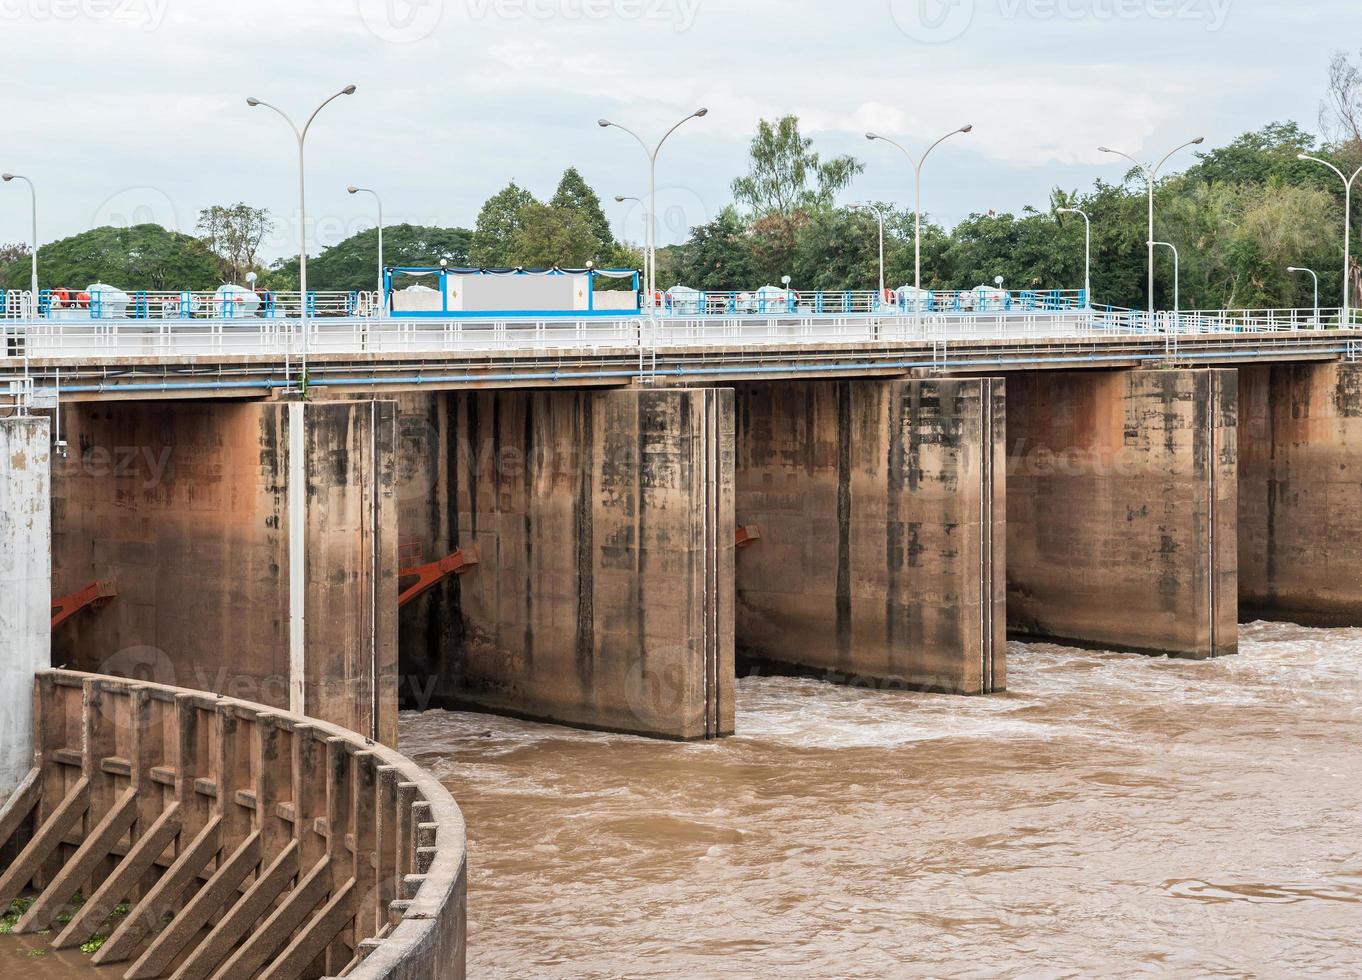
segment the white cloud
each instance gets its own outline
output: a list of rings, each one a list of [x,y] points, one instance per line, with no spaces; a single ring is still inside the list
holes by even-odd
[[[10,99],[0,167],[32,172],[39,181],[44,239],[89,228],[109,199],[132,188],[152,188],[155,200],[136,213],[172,208],[183,227],[208,204],[245,199],[287,216],[296,208],[290,136],[281,121],[243,103],[253,93],[304,117],[321,98],[352,80],[360,93],[328,109],[309,138],[310,211],[346,226],[368,212],[342,190],[351,181],[383,187],[388,212],[425,221],[472,223],[483,200],[513,177],[547,195],[564,167],[575,163],[604,197],[638,191],[646,179],[640,152],[620,133],[603,134],[593,123],[604,114],[653,137],[701,104],[712,113],[677,136],[660,161],[661,178],[687,204],[677,212],[711,214],[724,204],[758,118],[798,113],[824,153],[854,152],[869,164],[857,196],[902,196],[902,173],[861,135],[878,129],[916,150],[955,126],[973,121],[975,133],[945,149],[931,189],[940,216],[960,216],[981,206],[1018,209],[1055,182],[1078,187],[1114,171],[1095,146],[1106,142],[1138,153],[1204,132],[1214,143],[1281,117],[1313,123],[1329,52],[1319,44],[1353,8],[1331,0],[1300,4],[1236,0],[1220,30],[1150,18],[1134,21],[1003,16],[999,0],[979,0],[966,32],[946,44],[917,44],[897,27],[889,0],[701,0],[688,30],[666,12],[681,0],[545,0],[532,15],[490,0],[246,0],[214,5],[172,0],[154,31],[91,16],[60,22],[33,17],[5,20],[0,82]],[[25,202],[0,188],[0,242],[27,237]]]

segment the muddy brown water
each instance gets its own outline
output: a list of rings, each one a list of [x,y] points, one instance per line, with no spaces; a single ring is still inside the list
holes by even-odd
[[[1261,623],[1245,628],[1241,656],[1203,664],[1013,644],[1008,696],[968,699],[848,689],[797,679],[757,678],[740,683],[738,737],[715,744],[678,745],[447,712],[403,716],[401,748],[444,780],[464,809],[470,828],[470,975],[474,977],[761,977],[1362,976],[1362,630],[1317,631]]]
[[[1241,656],[1200,664],[1018,644],[1010,647],[1010,694],[981,700],[859,690],[794,679],[756,678],[741,682],[738,737],[717,744],[678,745],[449,712],[402,717],[402,749],[443,778],[463,807],[470,826],[470,975],[475,978],[644,978],[1208,976],[1235,977],[1359,976],[1362,965],[1362,630],[1316,631],[1259,623],[1244,630]],[[41,938],[0,939],[0,976],[44,980],[91,975],[81,953],[28,957]]]

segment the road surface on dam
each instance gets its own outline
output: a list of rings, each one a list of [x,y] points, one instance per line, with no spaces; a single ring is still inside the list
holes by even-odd
[[[444,780],[466,811],[470,835],[470,977],[815,977],[1149,975],[1358,975],[1362,964],[1362,758],[1362,630],[1322,631],[1258,623],[1245,629],[1240,655],[1204,664],[1017,644],[1010,649],[1010,694],[976,699],[859,690],[788,678],[748,678],[740,684],[738,737],[713,744],[678,744],[579,732],[476,715],[437,712],[402,716],[401,749]]]

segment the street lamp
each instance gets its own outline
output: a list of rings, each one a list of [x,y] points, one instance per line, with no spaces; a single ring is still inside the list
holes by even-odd
[[[307,287],[306,219],[305,158],[305,141],[311,126],[321,111],[329,104],[342,96],[354,95],[357,87],[352,84],[323,101],[309,117],[304,126],[300,129],[287,114],[275,106],[253,97],[246,98],[247,105],[253,108],[262,106],[273,111],[286,121],[297,137],[299,156],[299,243],[301,308],[300,321],[303,337],[301,360],[301,384],[306,385],[307,356],[309,344]]]
[[[1134,164],[1146,177],[1148,185],[1148,308],[1151,324],[1155,310],[1154,287],[1154,193],[1158,173],[1165,163],[1176,153],[1193,145],[1202,145],[1205,141],[1205,137],[1199,137],[1173,149],[1156,165],[1151,168],[1143,164],[1128,154],[1103,146],[1098,151],[1120,156]]]
[[[647,245],[649,218],[645,209],[644,218],[645,230],[644,263],[643,277],[645,289],[647,287],[650,266],[647,251]],[[620,195],[616,195],[614,200],[618,203],[633,202],[638,204],[642,207],[646,203],[636,196]]]
[[[383,207],[381,198],[377,192],[372,189],[350,186],[346,188],[350,195],[365,193],[372,195],[377,203],[378,223],[378,259],[379,263],[378,292],[380,297],[384,296],[385,288],[384,237]]]
[[[657,159],[662,147],[670,136],[690,120],[705,117],[709,111],[706,107],[700,109],[676,123],[658,142],[654,148],[650,150],[642,138],[631,129],[603,118],[597,121],[602,129],[617,128],[633,137],[640,145],[649,159],[650,175],[648,238],[647,248],[648,258],[648,301],[650,312],[654,309],[656,290],[656,229],[657,225],[656,204],[656,179]]]
[[[1078,208],[1058,208],[1056,213],[1065,214],[1077,214],[1085,220],[1085,304],[1090,310],[1092,307],[1091,266],[1091,223],[1089,215],[1083,210]]]
[[[1172,252],[1174,264],[1174,319],[1175,331],[1180,321],[1180,283],[1179,254],[1177,249],[1172,243],[1149,240],[1151,255],[1154,246],[1168,247]]]
[[[36,191],[31,180],[25,176],[7,173],[0,176],[4,183],[8,183],[17,180],[23,181],[29,186],[31,200],[32,220],[31,282],[32,300],[35,317],[39,304],[38,267],[38,239],[37,224]]]
[[[927,158],[934,149],[953,135],[972,133],[973,127],[971,123],[953,131],[940,138],[927,149],[920,158],[915,160],[903,146],[893,140],[868,132],[865,137],[871,142],[882,141],[898,149],[907,158],[914,169],[916,194],[915,215],[915,291],[914,302],[915,308],[920,308],[921,298],[921,182],[922,169]]]
[[[1318,274],[1313,269],[1294,267],[1287,268],[1288,273],[1307,273],[1312,277],[1314,285],[1314,322],[1317,330],[1320,325],[1320,302],[1319,297],[1320,291]]]
[[[1315,162],[1327,167],[1338,175],[1345,185],[1345,224],[1344,267],[1342,327],[1351,327],[1351,203],[1353,186],[1362,171],[1362,166],[1349,179],[1336,165],[1322,159],[1302,153],[1297,158],[1302,161]]]
[[[886,285],[885,276],[885,250],[884,213],[882,208],[874,205],[863,205],[859,203],[854,203],[849,206],[852,211],[859,211],[864,208],[868,208],[873,211],[878,221],[879,231],[879,296],[877,302],[881,303],[884,301]]]

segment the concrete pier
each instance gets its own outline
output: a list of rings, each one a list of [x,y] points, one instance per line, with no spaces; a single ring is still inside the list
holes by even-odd
[[[393,745],[396,734],[396,588],[395,409],[391,403],[366,401],[306,403],[136,402],[72,405],[63,410],[63,434],[71,450],[53,466],[53,543],[55,590],[65,595],[98,580],[113,583],[118,596],[105,607],[81,613],[62,626],[53,637],[53,662],[76,668],[211,691],[312,715]]]
[[[1004,575],[1005,524],[1003,384],[998,380],[786,381],[738,386],[737,512],[739,524],[759,527],[760,539],[740,553],[737,563],[737,644],[742,657],[758,664],[811,669],[831,679],[870,681],[923,690],[976,694],[1005,690]]]
[[[49,424],[46,418],[12,417],[0,420],[0,803],[13,793],[30,768],[33,751],[33,675],[49,667],[51,602],[49,492]]]
[[[437,560],[458,550],[476,548],[479,564],[463,578],[446,580],[403,611],[403,697],[418,706],[470,707],[581,726],[681,739],[716,737],[734,732],[733,583],[733,400],[729,391],[701,390],[513,391],[405,396],[399,425],[401,454],[398,476],[402,549],[409,562]]]
[[[1113,372],[1016,374],[1008,378],[1008,620],[1011,631],[1025,637],[1057,639],[1077,644],[1204,659],[1237,652],[1237,378],[1233,370],[1154,370]]]
[[[1240,473],[1239,526],[1241,619],[1285,620],[1316,626],[1362,626],[1362,364],[1325,364],[1287,364],[1240,368]]]

